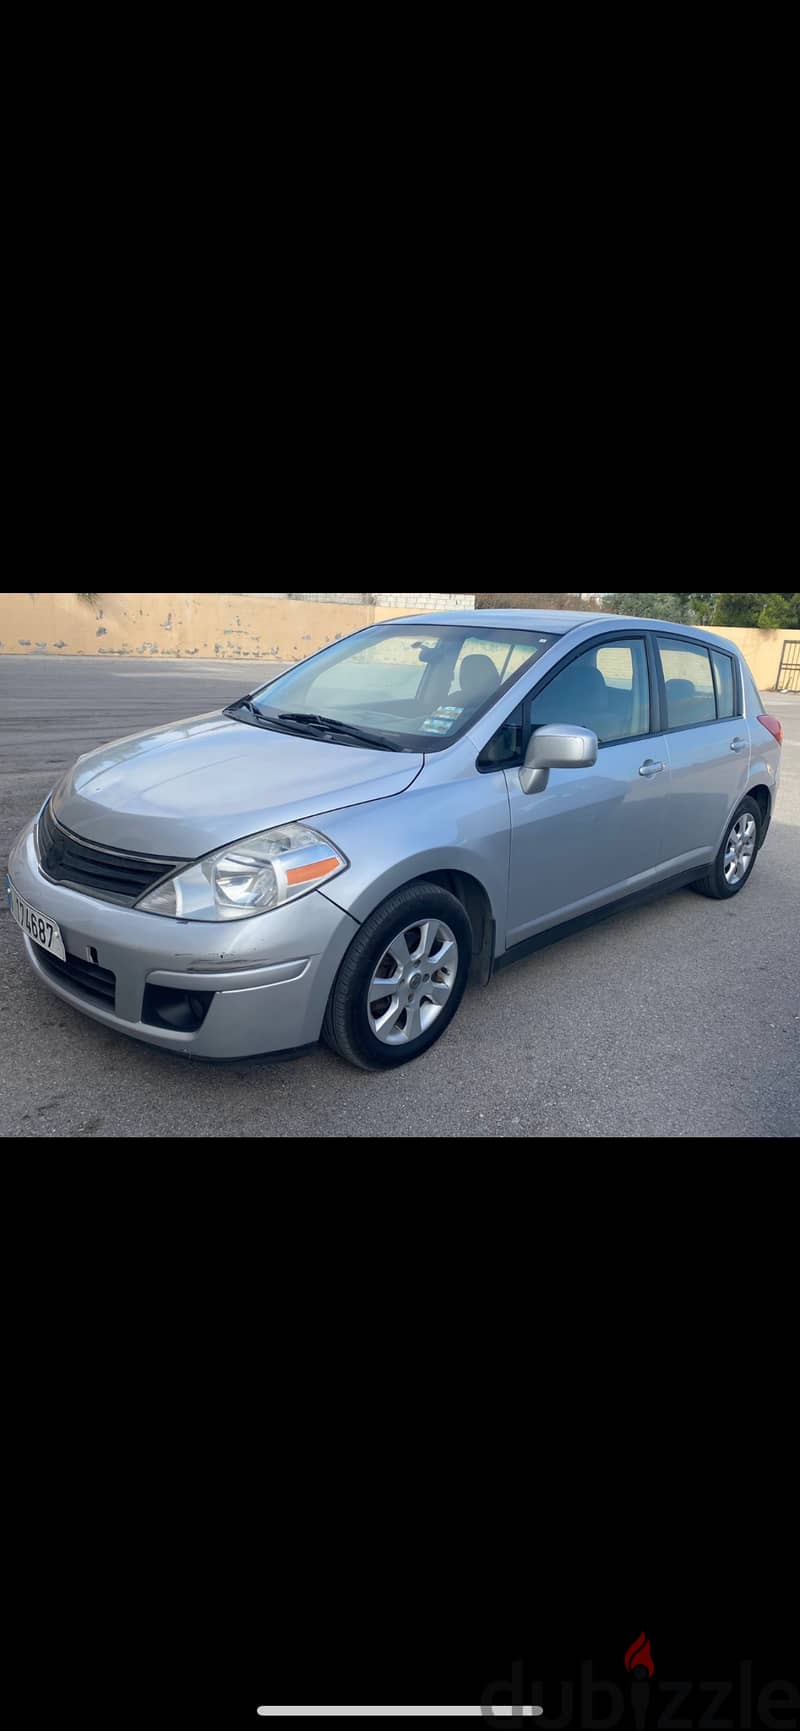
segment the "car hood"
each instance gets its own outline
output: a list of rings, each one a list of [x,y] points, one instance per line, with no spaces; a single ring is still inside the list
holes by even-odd
[[[264,828],[402,792],[419,774],[425,755],[341,745],[270,730],[236,721],[217,712],[128,736],[83,756],[65,776],[52,797],[56,818],[75,834],[106,847],[181,858],[194,858]]]

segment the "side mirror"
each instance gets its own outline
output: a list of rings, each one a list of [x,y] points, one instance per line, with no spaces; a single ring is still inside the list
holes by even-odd
[[[523,794],[542,793],[548,785],[550,769],[584,769],[593,766],[597,761],[599,741],[595,733],[582,727],[565,724],[548,724],[537,729],[530,737],[523,766],[518,773]]]

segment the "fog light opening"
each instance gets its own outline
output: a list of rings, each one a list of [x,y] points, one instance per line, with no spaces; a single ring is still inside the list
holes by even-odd
[[[163,1027],[182,1032],[195,1032],[203,1025],[214,992],[198,990],[186,991],[181,989],[148,984],[145,990],[142,1014],[142,1020],[149,1025]]]

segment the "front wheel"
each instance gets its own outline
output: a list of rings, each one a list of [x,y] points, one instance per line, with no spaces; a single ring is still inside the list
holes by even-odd
[[[755,800],[748,795],[740,805],[730,825],[729,830],[709,874],[692,886],[700,893],[715,899],[728,899],[740,892],[750,877],[761,842],[763,819],[761,809]]]
[[[456,1013],[469,976],[472,953],[472,931],[468,916],[458,899],[438,885],[421,882],[395,892],[364,922],[343,960],[327,1006],[323,1032],[326,1042],[344,1058],[363,1069],[395,1068],[421,1055],[440,1038]]]

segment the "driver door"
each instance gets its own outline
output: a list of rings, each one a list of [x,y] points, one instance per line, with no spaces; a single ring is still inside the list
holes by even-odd
[[[523,794],[517,768],[505,770],[511,814],[511,854],[506,944],[510,947],[549,927],[645,886],[665,857],[670,770],[664,737],[651,732],[651,717],[658,714],[655,698],[655,673],[644,634],[621,634],[597,642],[572,657],[527,699],[523,741],[535,727],[554,722],[581,725],[597,733],[600,748],[596,765],[584,770],[552,770],[544,793]]]

